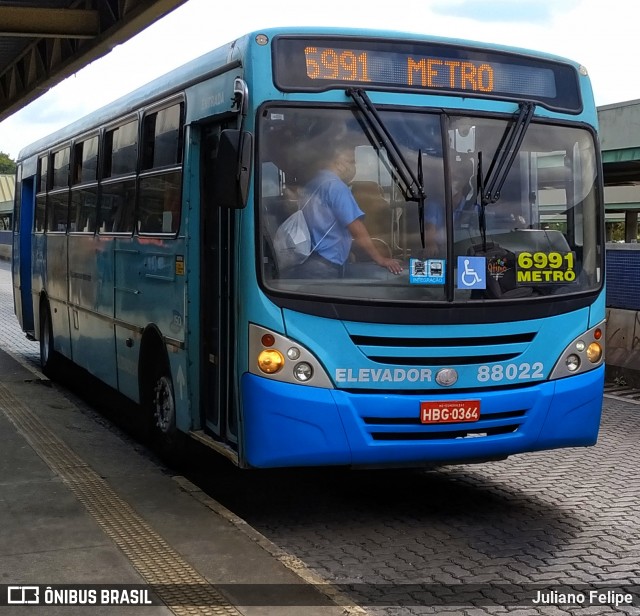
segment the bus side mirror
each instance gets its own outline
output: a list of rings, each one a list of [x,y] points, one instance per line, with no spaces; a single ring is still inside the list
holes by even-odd
[[[213,173],[213,202],[219,207],[234,209],[242,209],[247,205],[253,146],[253,136],[249,133],[234,129],[226,129],[221,132],[218,146],[218,150]]]

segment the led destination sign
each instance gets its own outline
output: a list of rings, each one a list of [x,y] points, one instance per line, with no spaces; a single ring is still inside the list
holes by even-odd
[[[317,79],[385,83],[462,91],[469,90],[476,92],[515,91],[525,92],[530,88],[521,67],[513,68],[508,65],[463,61],[446,58],[423,57],[400,54],[377,54],[364,51],[357,54],[352,50],[307,46],[304,51],[308,77],[313,80]],[[528,69],[529,78],[537,80],[536,91],[548,98],[553,98],[556,94],[553,72],[547,69]]]
[[[382,40],[378,41],[347,39],[340,40],[281,37],[274,42],[274,69],[276,85],[284,90],[318,91],[355,85],[380,89],[411,89],[520,100],[532,100],[553,109],[576,112],[582,109],[576,70],[571,65],[517,54],[430,43]]]

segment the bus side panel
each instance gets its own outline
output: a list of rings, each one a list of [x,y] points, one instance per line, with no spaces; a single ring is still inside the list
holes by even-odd
[[[156,326],[164,337],[180,343],[184,341],[184,247],[183,240],[171,238],[137,238],[132,239],[118,239],[114,257],[115,298],[114,313],[117,324],[115,345],[118,357],[118,378],[120,391],[134,400],[138,400],[138,362],[140,333],[150,325]]]
[[[115,324],[115,351],[117,358],[117,374],[118,388],[121,393],[136,403],[140,403],[140,396],[138,376],[139,355],[140,353],[142,335],[138,332],[132,331],[131,328],[122,326]]]
[[[32,233],[31,238],[32,257],[31,260],[32,266],[31,271],[32,307],[34,315],[34,321],[35,335],[39,340],[41,315],[40,314],[40,298],[45,292],[45,281],[46,277],[45,268],[46,263],[45,258],[47,238],[44,233]]]
[[[71,235],[69,239],[69,288],[72,355],[73,361],[113,387],[117,387],[114,343],[113,308],[113,283],[111,249],[113,239],[90,235]]]
[[[14,290],[15,311],[23,331],[34,333],[34,316],[33,312],[31,278],[32,256],[32,233],[35,202],[34,177],[23,178],[19,188],[20,202],[18,206],[20,210],[19,227],[14,233],[13,246],[13,261],[12,265]]]
[[[140,351],[141,333],[150,320],[151,304],[149,294],[142,283],[145,267],[145,256],[142,252],[137,238],[117,239],[114,251],[114,315],[118,323],[123,323],[115,328],[115,346],[117,366],[118,390],[136,402],[139,402],[138,361]],[[155,302],[162,305],[167,298],[156,297]]]
[[[47,234],[46,245],[46,273],[45,286],[48,297],[54,335],[54,346],[57,351],[66,357],[71,357],[71,352],[67,298],[68,289],[67,284],[67,234],[55,233]]]

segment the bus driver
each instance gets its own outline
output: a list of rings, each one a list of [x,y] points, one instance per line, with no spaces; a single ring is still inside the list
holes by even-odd
[[[310,231],[313,249],[311,254],[304,262],[293,269],[292,276],[298,278],[329,278],[342,277],[353,241],[377,264],[395,275],[401,273],[403,268],[400,262],[395,259],[383,256],[376,248],[363,221],[364,213],[357,204],[348,185],[355,175],[356,167],[354,146],[346,142],[340,142],[320,162],[319,171],[306,185],[300,195],[303,213]]]

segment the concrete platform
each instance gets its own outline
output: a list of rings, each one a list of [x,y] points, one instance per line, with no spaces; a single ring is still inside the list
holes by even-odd
[[[0,349],[0,603],[2,614],[46,613],[50,615],[126,613],[139,615],[190,614],[242,614],[248,616],[330,615],[365,613],[360,608],[347,606],[340,595],[330,598],[335,589],[313,576],[295,558],[284,553],[187,480],[175,476],[121,436],[109,423],[87,415],[54,384],[27,365]],[[45,605],[46,587],[61,591],[95,591],[98,598],[103,585],[128,585],[124,589],[148,589],[151,604],[132,607],[50,605],[43,607],[8,604],[24,591],[26,600],[37,594],[40,605]],[[33,586],[22,590],[13,588],[9,595],[9,586]]]

